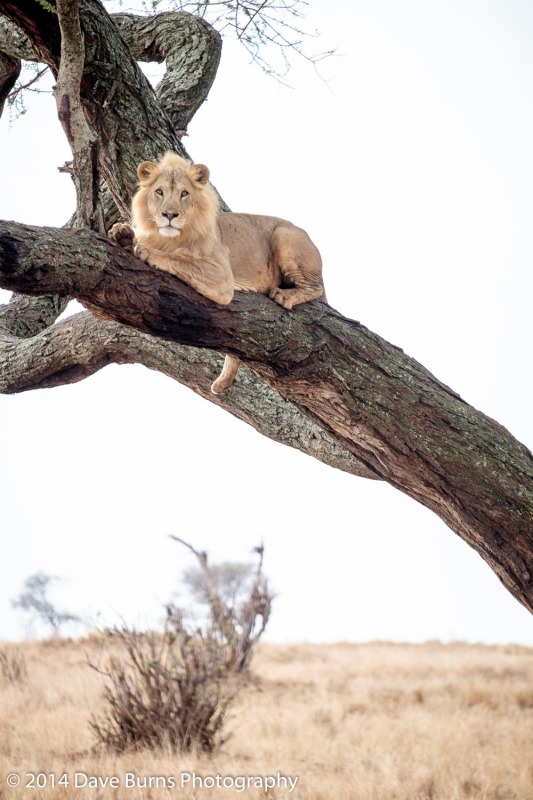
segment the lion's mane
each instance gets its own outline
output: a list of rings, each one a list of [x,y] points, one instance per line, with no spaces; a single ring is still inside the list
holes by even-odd
[[[168,151],[160,161],[148,168],[143,171],[141,165],[139,169],[139,188],[132,201],[132,223],[137,239],[147,247],[154,248],[169,253],[187,250],[192,254],[204,254],[212,250],[218,238],[217,229],[217,216],[219,208],[219,198],[208,180],[209,172],[206,166],[191,163],[174,153]],[[162,235],[148,208],[148,196],[151,189],[158,179],[167,176],[174,192],[178,193],[182,188],[184,183],[191,188],[191,211],[187,214],[186,222],[179,237],[169,238]]]

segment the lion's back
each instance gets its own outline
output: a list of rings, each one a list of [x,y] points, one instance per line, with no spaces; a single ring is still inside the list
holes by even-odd
[[[282,276],[277,255],[277,243],[283,235],[294,236],[307,243],[318,253],[305,231],[288,221],[278,217],[241,213],[226,212],[220,214],[218,218],[222,241],[229,248],[231,266],[234,276],[236,289],[266,293],[271,289],[281,285]]]

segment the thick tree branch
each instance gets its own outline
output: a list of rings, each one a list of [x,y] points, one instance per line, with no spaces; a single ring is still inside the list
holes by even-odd
[[[68,304],[68,298],[62,298],[55,296],[31,296],[14,294],[8,304],[0,305],[0,333],[16,339],[27,339],[33,337],[53,324]],[[5,367],[2,363],[2,373]]]
[[[169,72],[158,89],[164,101],[167,114],[137,64],[118,28],[98,0],[79,0],[79,19],[85,49],[85,66],[80,87],[80,98],[87,124],[98,139],[98,175],[93,177],[94,182],[105,182],[121,215],[128,217],[131,197],[137,185],[136,165],[147,159],[156,159],[168,149],[188,157],[175,130],[189,120],[205,98],[215,75],[220,57],[220,37],[205,22],[187,14],[167,14],[156,16],[156,23],[137,17],[117,15],[117,22],[123,27],[127,37],[134,40],[136,29],[142,34],[143,47],[137,47],[138,57],[153,52],[156,57],[168,57]],[[0,11],[30,39],[36,58],[49,66],[58,78],[61,62],[61,38],[57,16],[44,10],[33,0],[20,0],[20,2],[0,2]],[[200,64],[193,65],[190,47],[193,42],[202,47]],[[76,154],[76,143],[67,127],[66,131],[72,150]],[[111,226],[118,216],[108,213],[107,226]]]
[[[80,90],[85,64],[85,47],[79,19],[79,8],[77,0],[57,0],[57,11],[61,34],[61,55],[56,87],[54,91],[59,118],[72,148],[77,201],[76,224],[106,233],[103,211],[99,196],[99,178],[98,167],[99,145],[98,138],[86,121],[80,97]]]
[[[39,57],[33,48],[31,41],[20,29],[19,27],[8,19],[0,15],[0,51],[8,55],[17,60],[38,61]],[[0,5],[0,10],[3,10],[1,4]]]
[[[238,293],[230,306],[216,306],[170,275],[154,271],[102,237],[88,231],[66,231],[0,223],[0,285],[27,293],[73,295],[104,317],[176,343],[237,354],[260,377],[320,426],[375,474],[436,512],[445,522],[484,557],[515,597],[533,611],[533,456],[501,426],[470,406],[410,357],[358,324],[345,318],[318,301],[288,312],[261,295]]]
[[[151,369],[161,372],[190,388],[204,398],[213,402],[275,441],[285,444],[349,473],[364,477],[375,477],[366,467],[291,404],[281,399],[278,393],[258,380],[251,372],[243,368],[239,374],[239,384],[235,390],[222,396],[215,396],[210,391],[210,385],[220,371],[222,360],[216,353],[161,340],[116,323],[97,319],[88,311],[75,315],[41,332],[36,330],[33,338],[21,340],[12,334],[2,333],[0,315],[0,358],[3,364],[0,379],[0,393],[13,393],[68,384],[84,379],[111,363],[126,364],[140,363]],[[34,303],[42,298],[26,298]],[[27,334],[27,328],[16,333]]]
[[[234,353],[252,368],[254,373],[269,384],[371,472],[434,510],[444,521],[483,556],[514,595],[533,611],[533,457],[506,430],[469,406],[412,359],[371,332],[315,301],[290,313],[260,295],[238,294],[228,308],[215,306],[170,275],[155,272],[93,232],[33,228],[12,224],[0,224],[0,285],[30,294],[75,295],[97,314],[146,334],[177,344]],[[79,0],[86,61],[79,93],[86,119],[101,141],[99,162],[100,178],[106,181],[121,212],[127,214],[138,162],[169,149],[180,152],[180,145],[168,116],[164,114],[113,23],[97,0]],[[37,58],[58,72],[62,52],[57,18],[31,0],[0,2],[0,9],[30,37]],[[64,331],[59,324],[25,342],[29,350],[38,346],[37,341]],[[71,351],[62,379],[75,379],[72,368],[76,361]],[[19,340],[10,343],[20,356],[24,346]]]
[[[99,0],[79,0],[79,17],[84,39],[85,67],[80,88],[80,98],[88,125],[99,137],[99,181],[105,181],[121,214],[125,216],[129,215],[129,202],[137,182],[136,167],[142,160],[159,157],[167,148],[186,155],[169,119],[162,109],[153,91],[141,71],[116,27]],[[61,37],[57,16],[43,9],[33,0],[20,0],[20,2],[0,2],[0,11],[29,37],[38,59],[49,65],[57,78],[61,62]],[[69,134],[69,142],[75,153],[75,145]]]
[[[175,130],[180,134],[185,131],[192,117],[206,98],[216,75],[221,56],[221,36],[201,18],[177,12],[147,16],[128,14],[112,14],[111,17],[118,27],[134,58],[139,61],[160,63],[166,59],[166,72],[156,89],[156,94],[162,107],[170,119]]]
[[[0,16],[0,116],[2,115],[5,99],[13,100],[14,96],[22,92],[40,79],[48,67],[41,70],[30,80],[25,84],[14,87],[21,71],[21,60],[37,62],[38,58],[27,36],[15,25],[4,17]]]
[[[4,104],[15,84],[20,73],[21,65],[20,60],[5,53],[0,50],[0,117],[3,111]]]
[[[204,20],[194,15],[178,12],[169,12],[156,15],[144,16],[120,13],[110,15],[134,59],[138,61],[160,63],[166,60],[166,73],[155,89],[160,104],[168,117],[175,131],[181,135],[186,129],[191,119],[206,98],[214,80],[220,60],[222,43],[220,35]],[[0,15],[0,51],[15,60],[38,61],[39,57],[33,48],[30,40],[17,25]]]

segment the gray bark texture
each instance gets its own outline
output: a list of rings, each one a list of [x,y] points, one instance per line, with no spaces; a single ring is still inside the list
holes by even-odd
[[[0,286],[32,297],[17,296],[0,311],[0,390],[8,393],[81,380],[107,364],[137,361],[172,376],[276,439],[292,445],[348,472],[384,480],[433,510],[486,560],[514,596],[533,612],[533,456],[501,426],[470,406],[415,361],[367,329],[316,300],[289,312],[261,295],[238,293],[229,307],[215,305],[172,276],[152,269],[94,231],[32,227],[0,222]],[[121,213],[126,212],[134,185],[135,164],[169,149],[183,153],[175,130],[197,101],[178,102],[172,111],[172,80],[168,83],[164,109],[141,74],[120,32],[97,0],[79,0],[79,23],[84,35],[85,64],[80,87],[80,100],[86,119],[98,142],[94,184],[107,187]],[[37,57],[59,74],[61,41],[56,17],[29,0],[0,4],[0,11],[30,39]],[[249,368],[227,394],[214,398],[207,389],[218,368],[213,351],[237,355]],[[121,28],[143,30],[143,53],[163,54],[171,37],[157,35],[150,24],[122,15]],[[60,323],[55,323],[67,297],[77,297],[90,310]],[[184,58],[188,63],[195,53],[187,45],[192,34],[184,33]],[[175,53],[174,75],[188,75]],[[198,25],[180,14],[179,26]],[[212,41],[203,31],[201,41]]]
[[[19,75],[21,66],[20,60],[0,51],[0,116],[2,113],[5,102],[9,94],[13,88]]]

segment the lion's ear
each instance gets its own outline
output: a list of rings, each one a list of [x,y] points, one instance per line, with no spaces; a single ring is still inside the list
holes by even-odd
[[[157,167],[157,165],[150,161],[147,161],[140,163],[137,169],[137,174],[141,182],[144,182],[148,180],[153,172]]]
[[[205,185],[208,181],[210,173],[208,167],[202,164],[193,164],[191,171],[191,178],[195,181],[203,185]]]

